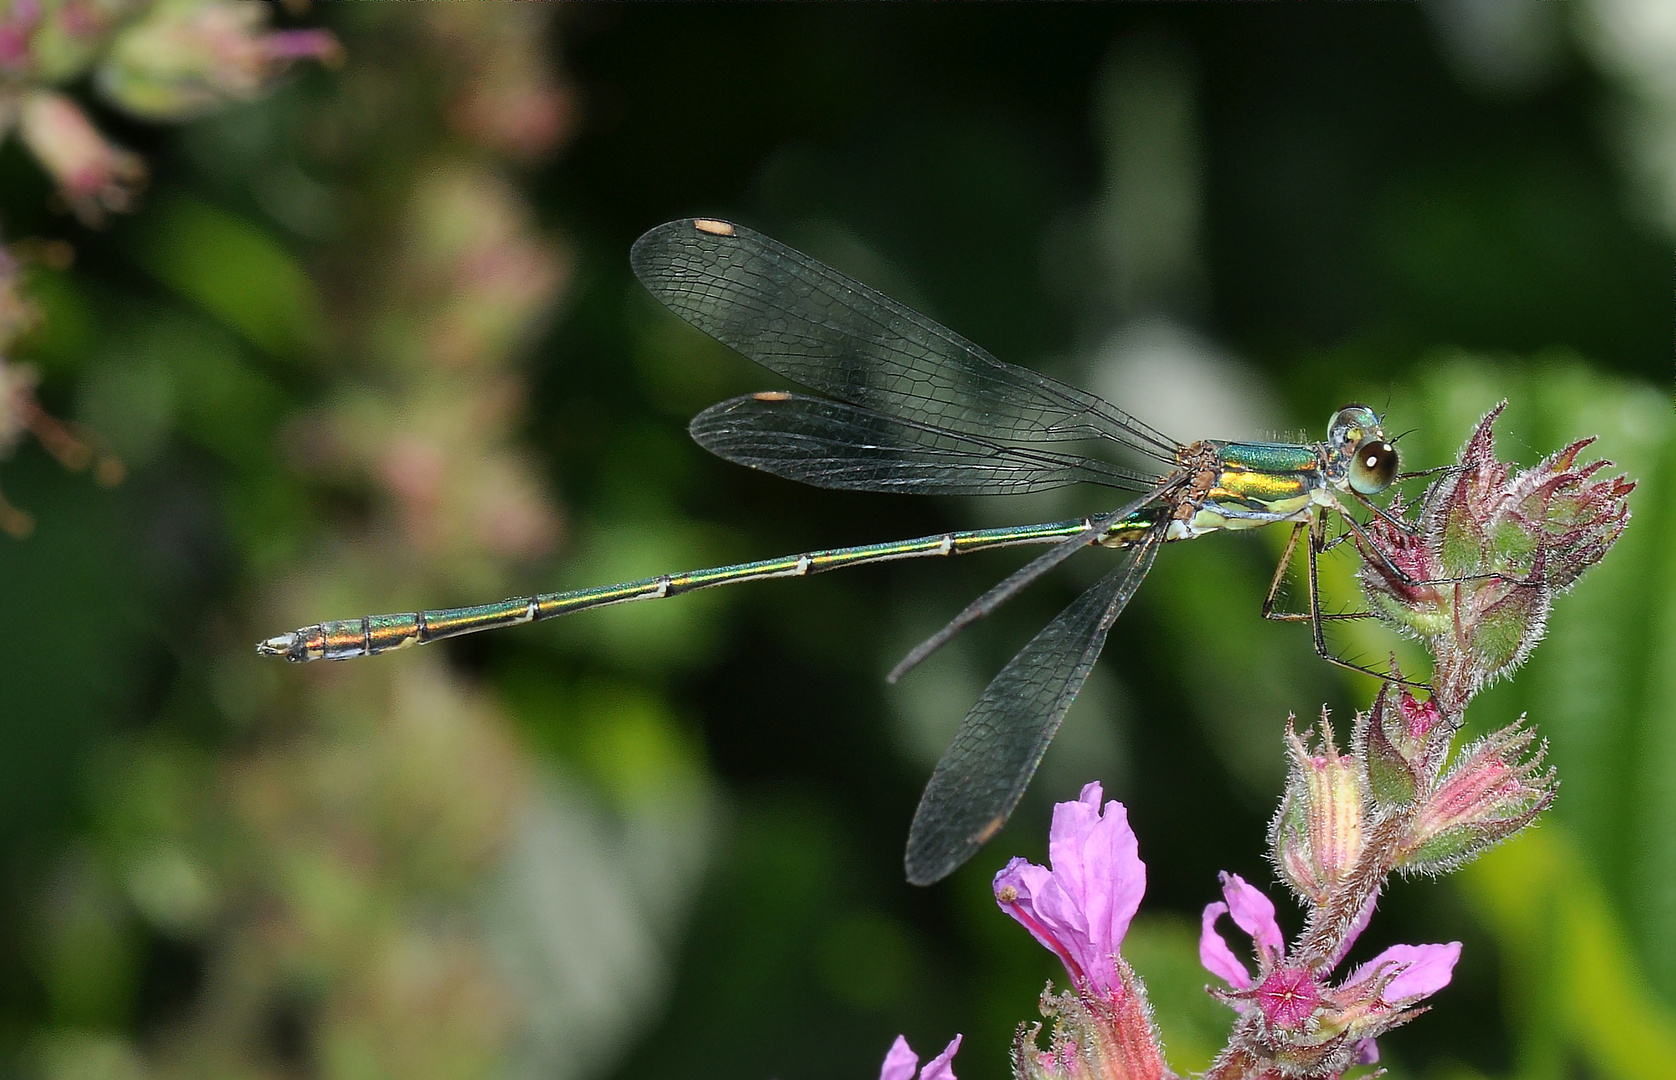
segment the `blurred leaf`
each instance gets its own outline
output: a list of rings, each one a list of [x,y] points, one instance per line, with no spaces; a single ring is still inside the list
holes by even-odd
[[[1385,295],[1411,319],[1428,324],[1434,340],[1496,343],[1526,350],[1560,340],[1596,353],[1639,352],[1652,343],[1648,301],[1669,291],[1660,279],[1669,259],[1624,222],[1613,193],[1592,170],[1538,156],[1508,155],[1498,151],[1489,161],[1475,156],[1456,162],[1444,173],[1417,171],[1391,179],[1376,205],[1371,249],[1394,285]]]
[[[113,1035],[89,1031],[59,1030],[38,1037],[30,1048],[29,1057],[35,1074],[47,1080],[145,1080],[150,1075],[138,1051],[126,1040]]]
[[[0,685],[0,822],[0,847],[25,846],[40,828],[56,832],[79,787],[82,756],[129,708],[142,665],[157,641],[148,615],[148,581],[138,560],[139,544],[109,493],[82,476],[68,475],[40,454],[9,462],[5,474],[6,495],[36,515],[39,527],[29,541],[0,543],[0,655],[6,662]]]
[[[222,329],[197,319],[165,314],[125,326],[110,346],[110,354],[88,374],[82,394],[81,417],[133,465],[149,464],[161,452],[173,425],[215,455],[235,465],[262,465],[268,460],[274,431],[286,400],[276,384],[245,362],[242,348]]]
[[[1462,872],[1460,880],[1473,907],[1494,933],[1505,952],[1505,982],[1515,1013],[1509,1018],[1516,1029],[1520,1075],[1533,1078],[1571,1076],[1572,1054],[1581,1053],[1602,1076],[1635,1080],[1665,1077],[1676,1058],[1676,1016],[1655,997],[1635,958],[1624,928],[1589,865],[1573,849],[1567,831],[1553,823],[1499,847]]]
[[[1330,673],[1313,654],[1305,623],[1267,623],[1259,615],[1276,549],[1250,550],[1263,542],[1249,536],[1214,535],[1189,543],[1173,544],[1160,555],[1142,596],[1160,618],[1185,689],[1225,766],[1253,790],[1266,792],[1277,787],[1285,764],[1276,739],[1287,713],[1316,708],[1328,689]],[[1285,543],[1285,527],[1262,530],[1270,544]]]
[[[591,611],[558,621],[551,636],[575,652],[604,658],[628,670],[667,669],[672,666],[692,667],[712,655],[723,644],[714,626],[724,600],[712,591]],[[649,519],[639,522],[596,523],[588,528],[577,555],[564,565],[564,588],[576,588],[630,581],[698,568],[719,562],[715,554],[729,549],[727,534],[700,526]]]
[[[850,912],[839,915],[821,931],[815,944],[818,969],[825,986],[833,996],[851,1007],[869,1012],[901,1007],[916,981],[916,960],[907,931],[895,920],[876,912]]]
[[[131,933],[129,914],[121,896],[94,860],[78,850],[64,859],[48,889],[46,916],[36,948],[40,977],[50,1003],[52,1018],[61,1025],[96,1028],[120,1026],[129,1019],[139,962],[137,943]]]
[[[304,487],[294,475],[262,472],[242,474],[228,489],[225,502],[227,517],[238,541],[238,546],[252,570],[260,572],[274,568],[301,555],[305,539],[315,526],[315,509]]]
[[[135,254],[138,261],[169,286],[194,301],[263,350],[277,356],[292,356],[310,349],[320,340],[324,308],[311,280],[292,255],[254,223],[175,191],[160,198],[139,226]]]
[[[142,469],[158,459],[166,447],[177,403],[175,381],[164,359],[137,350],[104,360],[90,368],[81,383],[77,413],[81,421],[93,429],[133,469]]]
[[[76,277],[69,273],[36,266],[28,274],[23,291],[41,313],[40,322],[17,344],[19,354],[38,365],[49,374],[68,373],[78,370],[86,363],[100,332],[97,318]]]
[[[679,727],[662,698],[636,686],[596,682],[585,683],[575,696],[574,717],[579,729],[577,743],[579,761],[607,795],[628,806],[688,797],[702,782],[703,770],[699,750]]]

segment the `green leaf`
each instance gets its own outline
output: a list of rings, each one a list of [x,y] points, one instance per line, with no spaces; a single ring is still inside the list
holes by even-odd
[[[1676,1015],[1655,995],[1636,956],[1621,918],[1609,901],[1595,870],[1575,851],[1564,828],[1549,823],[1487,854],[1460,875],[1470,905],[1498,939],[1504,952],[1504,973],[1518,1040],[1517,1055],[1524,1075],[1567,1075],[1575,1070],[1569,1063],[1580,1058],[1590,1066],[1587,1073],[1616,1080],[1651,1080],[1669,1075],[1670,1062],[1676,1061]]]
[[[135,257],[147,270],[266,352],[278,356],[294,356],[312,349],[321,338],[322,303],[310,278],[289,251],[251,221],[175,192],[159,199],[139,228]]]

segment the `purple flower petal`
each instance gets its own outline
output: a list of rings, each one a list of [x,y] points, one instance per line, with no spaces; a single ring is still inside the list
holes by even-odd
[[[1057,804],[1050,834],[1050,860],[1053,874],[1071,908],[1064,913],[1072,926],[1079,923],[1087,936],[1082,964],[1092,985],[1108,991],[1118,983],[1114,958],[1145,892],[1145,866],[1138,856],[1138,841],[1128,822],[1126,808],[1117,801],[1106,802],[1102,810],[1103,790],[1098,781],[1086,784],[1078,801]]]
[[[919,1063],[917,1054],[912,1051],[904,1036],[899,1035],[884,1059],[879,1080],[912,1080]]]
[[[1079,989],[1110,993],[1119,985],[1115,957],[1145,890],[1145,868],[1138,856],[1138,844],[1121,803],[1110,801],[1101,806],[1103,792],[1098,782],[1087,785],[1077,801],[1056,804],[1050,835],[1050,870],[1016,857],[994,878],[996,902],[1061,959]]]
[[[952,1069],[952,1059],[962,1042],[962,1035],[957,1034],[943,1052],[926,1064],[920,1074],[920,1080],[957,1080]]]
[[[1217,902],[1206,906],[1202,918],[1202,928],[1199,952],[1202,965],[1210,972],[1237,989],[1249,988],[1254,981],[1248,970],[1235,956],[1226,942],[1214,928],[1215,921],[1230,909],[1225,903]]]
[[[1352,1064],[1377,1064],[1380,1059],[1379,1052],[1376,1041],[1370,1037],[1359,1041],[1355,1047],[1355,1055]]]
[[[1345,984],[1351,985],[1376,976],[1382,968],[1395,964],[1400,968],[1381,993],[1381,997],[1388,1002],[1411,1001],[1430,996],[1449,984],[1461,950],[1460,941],[1446,944],[1408,945],[1392,946],[1356,969]]]
[[[1264,966],[1279,962],[1284,957],[1284,939],[1275,916],[1275,907],[1262,891],[1248,884],[1236,874],[1223,873],[1221,877],[1224,895],[1231,917],[1236,924],[1254,939],[1260,963]]]
[[[1032,934],[1043,946],[1056,953],[1068,966],[1073,962],[1056,935],[1061,929],[1058,924],[1045,921],[1038,909],[1038,898],[1055,888],[1050,870],[1030,863],[1022,857],[1014,857],[997,875],[993,883],[993,889],[998,905]]]

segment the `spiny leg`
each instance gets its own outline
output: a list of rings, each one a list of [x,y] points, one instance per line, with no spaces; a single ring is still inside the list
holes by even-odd
[[[1262,615],[1265,619],[1289,622],[1327,620],[1356,619],[1370,617],[1371,613],[1319,613],[1312,602],[1310,612],[1284,612],[1275,610],[1280,588],[1293,558],[1300,535],[1307,529],[1311,529],[1313,522],[1320,519],[1318,515],[1309,522],[1299,522],[1294,526],[1281,555],[1262,607]],[[1327,550],[1343,541],[1341,537],[1328,542],[1321,550]]]
[[[1403,482],[1453,471],[1461,471],[1462,466],[1451,464],[1426,469],[1400,473],[1394,478],[1396,482]]]
[[[1320,534],[1314,526],[1322,517],[1318,515],[1311,523],[1311,540],[1308,551],[1308,593],[1314,649],[1320,657],[1340,667],[1370,675],[1382,680],[1413,688],[1431,690],[1429,684],[1409,680],[1388,671],[1383,672],[1334,656],[1326,646],[1323,621],[1330,618],[1370,618],[1372,613],[1349,613],[1336,616],[1324,613],[1320,609],[1320,594],[1318,576],[1317,556],[1321,546]]]
[[[1269,620],[1280,621],[1300,621],[1308,617],[1306,613],[1280,612],[1275,610],[1276,602],[1287,570],[1291,563],[1299,537],[1309,526],[1309,522],[1298,522],[1294,526],[1283,549],[1262,606],[1262,617]]]

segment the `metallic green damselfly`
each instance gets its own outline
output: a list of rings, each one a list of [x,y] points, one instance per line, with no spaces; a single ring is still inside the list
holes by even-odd
[[[1104,514],[1045,524],[947,533],[912,540],[832,549],[575,591],[532,595],[485,605],[323,622],[263,641],[257,652],[296,661],[343,660],[595,608],[740,582],[806,575],[849,566],[1035,544],[1050,548],[975,601],[891,672],[892,682],[952,636],[1075,552],[1096,544],[1118,550],[1118,562],[1007,663],[974,704],[936,768],[913,819],[905,861],[910,882],[938,881],[964,862],[1006,822],[1100,652],[1107,634],[1166,542],[1282,522],[1295,526],[1262,608],[1266,617],[1312,621],[1316,650],[1331,660],[1322,631],[1323,614],[1315,585],[1316,555],[1326,547],[1324,515],[1332,511],[1357,530],[1341,499],[1362,502],[1392,484],[1398,456],[1373,409],[1351,404],[1332,415],[1324,442],[1296,444],[1210,441],[1181,445],[1095,395],[1000,360],[938,324],[811,258],[743,227],[706,218],[657,226],[634,244],[630,262],[643,285],[681,318],[758,363],[821,396],[773,391],[728,400],[698,414],[689,428],[696,442],[727,460],[824,488],[929,494],[1009,494],[1087,483],[1130,492],[1127,502]],[[1309,612],[1274,611],[1286,564],[1307,532]],[[1145,470],[1050,448],[1076,440],[1115,444]]]

